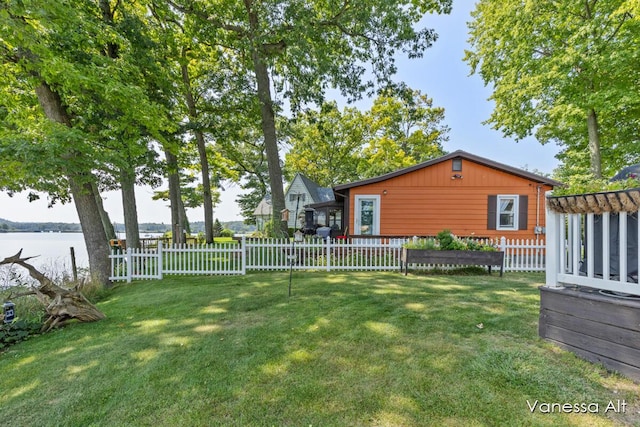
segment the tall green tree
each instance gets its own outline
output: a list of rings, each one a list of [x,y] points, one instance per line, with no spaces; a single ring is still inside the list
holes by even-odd
[[[92,274],[100,283],[107,284],[109,275],[108,254],[109,249],[97,202],[96,179],[92,172],[93,152],[88,136],[77,125],[76,105],[66,100],[66,93],[81,92],[96,75],[89,75],[83,64],[74,61],[78,42],[86,41],[87,32],[96,30],[94,18],[85,24],[86,32],[80,32],[66,41],[62,35],[74,25],[79,25],[83,17],[78,10],[63,18],[67,11],[58,5],[41,8],[32,7],[28,2],[3,2],[0,6],[0,52],[2,63],[1,83],[3,111],[0,145],[1,163],[10,165],[11,173],[3,176],[1,186],[10,190],[28,188],[49,193],[53,199],[67,201],[73,197],[84,235]]]
[[[246,72],[241,72],[237,54],[223,44],[217,44],[202,36],[200,26],[202,22],[198,14],[182,12],[166,1],[152,1],[150,5],[158,37],[168,46],[164,57],[167,67],[175,67],[175,74],[181,76],[175,84],[179,89],[176,94],[174,114],[181,125],[177,131],[184,142],[182,149],[182,160],[188,164],[192,157],[190,152],[193,147],[197,153],[201,194],[200,201],[204,211],[205,239],[207,243],[213,242],[213,211],[219,194],[218,187],[224,179],[238,179],[224,154],[235,142],[239,130],[252,121],[246,119],[245,111],[255,98],[247,89],[251,85]]]
[[[359,163],[363,160],[360,155],[365,137],[365,120],[362,113],[355,108],[345,108],[341,113],[336,102],[326,102],[321,107],[319,111],[309,110],[300,113],[290,124],[289,139],[291,147],[285,156],[285,169],[287,178],[290,182],[297,172],[302,172],[310,179],[325,187],[331,187],[338,184],[351,181],[358,178]]]
[[[372,107],[364,116],[367,130],[362,155],[364,161],[359,163],[359,174],[361,178],[372,177],[438,157],[444,154],[442,144],[448,140],[449,129],[444,123],[444,108],[433,106],[433,100],[419,91],[405,88],[395,91],[384,91],[375,99]]]
[[[472,14],[473,20],[469,23],[471,48],[465,57],[473,72],[478,72],[486,84],[492,86],[495,107],[487,122],[508,136],[520,139],[533,135],[542,143],[557,142],[564,148],[567,160],[577,158],[576,154],[583,150],[589,153],[588,172],[595,177],[612,174],[621,164],[638,159],[640,103],[640,93],[637,89],[640,78],[640,48],[640,23],[638,2],[634,0],[589,0],[565,3],[549,0],[480,0]]]
[[[0,46],[1,76],[0,167],[8,166],[11,173],[0,177],[0,187],[11,190],[27,188],[48,193],[53,200],[74,201],[83,230],[92,274],[100,283],[108,284],[110,265],[108,258],[109,248],[100,212],[99,195],[95,192],[100,183],[96,172],[107,174],[114,159],[111,143],[123,135],[139,134],[141,127],[148,131],[162,127],[162,108],[149,101],[144,89],[140,84],[140,71],[132,57],[130,33],[118,30],[105,16],[100,3],[78,0],[63,3],[31,1],[0,2]]]
[[[340,113],[335,102],[325,103],[319,111],[310,110],[298,115],[291,125],[291,148],[284,158],[288,179],[292,179],[296,172],[301,172],[324,187],[372,177],[438,157],[444,154],[442,144],[448,140],[449,129],[444,123],[444,109],[433,105],[433,101],[419,91],[404,88],[399,91],[384,91],[375,99],[371,108],[364,112],[351,108],[346,108]]]
[[[253,74],[255,81],[255,94],[261,106],[261,122],[269,171],[271,196],[275,212],[285,208],[276,119],[277,104],[275,95],[279,94],[288,99],[294,110],[304,102],[321,101],[324,91],[330,87],[340,88],[345,95],[356,99],[377,83],[388,84],[395,71],[394,55],[400,51],[412,57],[420,57],[435,39],[435,33],[428,29],[416,29],[416,25],[426,13],[450,11],[451,0],[374,1],[370,0],[354,3],[347,1],[271,0],[266,2],[251,0],[239,2],[228,0],[209,0],[197,3],[183,0],[173,0],[172,5],[185,13],[200,16],[202,24],[202,38],[215,44],[232,47],[244,61],[245,69]],[[370,79],[365,72],[367,63],[370,67]],[[282,231],[286,232],[286,224],[282,223]]]
[[[233,163],[239,176],[243,176],[239,187],[246,191],[238,197],[236,201],[247,224],[255,224],[254,211],[262,199],[269,194],[269,178],[267,162],[264,150],[264,144],[263,139],[259,137],[258,132],[249,132],[244,133],[243,137],[238,138],[236,143],[226,145],[226,152],[228,157]]]

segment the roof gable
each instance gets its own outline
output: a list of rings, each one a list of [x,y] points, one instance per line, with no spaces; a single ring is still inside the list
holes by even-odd
[[[321,187],[321,186],[304,175],[298,172],[295,176],[287,190],[285,195],[288,195],[290,189],[294,187],[294,184],[298,181],[305,187],[311,199],[310,203],[318,203],[330,201],[334,200],[333,189],[329,188]]]
[[[269,216],[272,214],[272,210],[270,194],[267,194],[259,203],[257,207],[255,209],[253,213],[254,216]]]
[[[540,183],[549,185],[554,187],[563,185],[562,183],[530,172],[478,156],[469,153],[461,150],[457,150],[449,154],[409,167],[375,177],[351,183],[338,185],[334,187],[334,191],[340,191],[352,188],[384,181],[441,163],[452,159],[459,158],[477,163],[487,167],[501,171],[527,179]]]
[[[297,204],[290,200],[289,196],[290,190],[299,191],[301,186],[304,188],[305,192],[311,200],[305,201],[305,204],[314,204],[334,201],[335,197],[332,188],[321,187],[316,183],[300,173],[297,173],[285,192],[285,206],[288,208]],[[254,212],[254,216],[268,216],[272,214],[271,196],[268,192],[263,199],[259,203]]]

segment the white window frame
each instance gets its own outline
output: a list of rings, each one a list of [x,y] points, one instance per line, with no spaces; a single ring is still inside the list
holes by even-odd
[[[497,195],[496,218],[496,229],[506,231],[517,231],[519,228],[518,220],[519,214],[519,195]],[[509,226],[503,226],[500,220],[502,212],[501,207],[501,202],[508,200],[513,200],[513,225]]]
[[[295,193],[291,192],[289,195],[289,202],[297,202],[298,196],[300,196],[300,199],[298,199],[302,202],[305,202],[306,200],[306,193]]]

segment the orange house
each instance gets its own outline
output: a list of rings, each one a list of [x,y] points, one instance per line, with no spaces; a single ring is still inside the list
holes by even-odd
[[[545,231],[545,192],[562,183],[523,170],[502,164],[462,151],[456,151],[450,154],[407,168],[373,178],[333,187],[338,204],[342,199],[342,232],[346,228],[351,235],[412,236],[433,236],[443,229],[449,229],[455,234],[461,236],[524,238],[531,239],[542,236]]]

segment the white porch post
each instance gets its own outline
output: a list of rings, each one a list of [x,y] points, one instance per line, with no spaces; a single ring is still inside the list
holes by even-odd
[[[548,205],[546,205],[546,229],[547,233],[546,240],[546,281],[545,286],[554,288],[561,287],[558,282],[557,276],[560,268],[560,251],[563,250],[564,242],[562,242],[560,238],[563,233],[560,233],[561,222],[560,220],[562,216],[550,210]],[[549,197],[552,192],[547,192],[545,196]]]
[[[626,283],[627,279],[627,273],[628,269],[627,262],[627,212],[623,211],[619,213],[619,269],[619,281],[622,283]]]
[[[595,250],[594,223],[594,214],[589,212],[586,216],[586,230],[587,242],[586,247],[587,251],[586,255],[587,265],[587,277],[594,277],[594,270]]]
[[[602,272],[603,276],[603,280],[609,280],[610,278],[610,212],[602,212],[602,265],[603,267]]]

